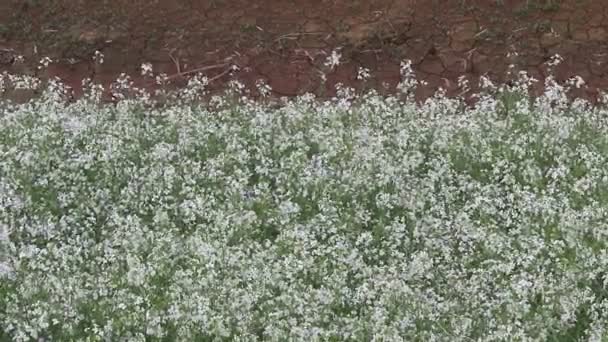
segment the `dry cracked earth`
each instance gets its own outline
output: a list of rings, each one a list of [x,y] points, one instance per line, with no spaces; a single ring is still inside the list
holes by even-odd
[[[111,1],[73,0],[38,1],[34,0],[0,0],[0,70],[46,77],[58,76],[79,94],[81,79],[88,77],[107,86],[122,72],[130,73],[136,85],[154,88],[154,83],[140,74],[141,63],[150,62],[155,71],[168,74],[174,87],[185,86],[187,77],[201,70],[212,79],[211,91],[220,91],[232,79],[238,79],[251,89],[251,96],[257,96],[255,81],[263,80],[270,85],[274,96],[292,96],[312,92],[321,97],[334,96],[336,83],[341,83],[359,90],[370,86],[385,94],[393,92],[400,78],[400,62],[409,58],[418,78],[429,83],[417,90],[416,97],[421,101],[443,86],[449,95],[461,94],[457,80],[461,75],[469,79],[474,94],[480,76],[485,75],[498,82],[508,82],[507,70],[517,71],[524,70],[542,82],[549,73],[547,63],[557,53],[564,61],[553,70],[558,81],[564,81],[577,74],[587,82],[587,87],[573,90],[572,96],[595,100],[599,91],[608,88],[608,3],[600,0],[269,0],[262,1],[226,0],[189,1],[151,0],[115,0]],[[323,64],[335,49],[341,53],[341,64],[329,71]],[[356,78],[359,67],[368,68],[373,79],[366,83]],[[38,61],[45,55],[54,60],[45,71],[37,69]],[[96,50],[104,54],[104,64],[98,64],[92,60]],[[326,82],[322,81],[321,72],[326,72]]]

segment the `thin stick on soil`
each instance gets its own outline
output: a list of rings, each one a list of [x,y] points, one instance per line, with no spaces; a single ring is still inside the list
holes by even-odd
[[[205,71],[219,68],[224,67],[230,63],[223,63],[219,64],[211,65],[193,69],[191,70],[180,72],[166,77],[165,80],[171,80],[177,78],[182,77],[186,75],[192,74]],[[148,84],[148,85],[153,84],[156,82],[154,81],[149,83]],[[230,70],[229,68],[228,71]],[[210,79],[211,80],[214,78]]]
[[[233,68],[228,68],[221,73],[209,79],[208,78],[208,82],[211,82],[216,80],[220,78],[229,73],[232,69]]]
[[[223,63],[201,67],[167,76],[164,80],[167,81],[181,77],[186,76],[184,75],[192,74],[205,71],[219,68],[227,66],[230,63]],[[223,76],[232,70],[232,68],[229,68],[221,73],[207,80],[211,82]],[[148,83],[147,82],[146,87],[151,85],[156,84],[156,81],[152,81]]]
[[[285,34],[280,36],[274,40],[275,42],[278,41],[285,39],[298,39],[299,36],[308,35],[322,35],[326,33],[327,32],[318,31],[320,32],[294,32]]]
[[[169,76],[168,79],[170,79],[178,77],[185,75],[196,73],[208,70],[220,68],[225,66],[229,64],[230,63],[222,63],[220,64],[210,65],[208,66],[197,68],[179,73],[174,75]]]
[[[171,58],[175,65],[176,66],[177,74],[180,75],[182,74],[181,69],[181,67],[178,59],[176,59],[173,55],[173,51],[174,53],[175,49],[172,49],[169,53],[169,57]]]
[[[169,76],[168,75],[167,80],[179,77],[186,75],[200,72],[209,70],[223,67],[227,65],[229,64],[227,63],[223,63],[212,65],[202,67],[193,69],[192,70],[184,71],[181,70],[181,65],[178,58],[176,58],[173,54],[174,50],[176,49],[172,49],[169,53],[169,56],[174,63],[175,64],[177,73]]]

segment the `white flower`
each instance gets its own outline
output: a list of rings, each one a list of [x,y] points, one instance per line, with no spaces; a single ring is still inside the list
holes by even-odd
[[[97,50],[96,50],[92,59],[95,63],[100,65],[104,63],[104,54],[101,52]]]
[[[47,68],[49,64],[53,62],[53,60],[52,59],[48,57],[43,57],[39,62],[39,64],[38,69],[42,69]]]
[[[368,68],[360,67],[358,69],[357,76],[357,80],[366,80],[370,78],[371,76],[370,71]]]
[[[327,58],[324,64],[327,67],[331,70],[333,70],[340,64],[341,54],[337,49],[334,50],[332,50],[331,55],[327,57]]]
[[[143,63],[140,68],[141,70],[141,75],[144,76],[149,76],[149,77],[153,76],[153,67],[151,63]]]
[[[272,90],[271,86],[267,84],[264,80],[257,80],[256,83],[256,87],[258,91],[262,97],[266,97],[270,95]]]

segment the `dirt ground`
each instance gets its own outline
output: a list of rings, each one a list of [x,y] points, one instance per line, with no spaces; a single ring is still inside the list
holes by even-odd
[[[334,85],[339,82],[357,89],[364,87],[364,82],[356,79],[358,67],[368,68],[374,79],[365,87],[374,87],[381,93],[392,93],[399,80],[399,65],[402,60],[410,59],[419,78],[429,83],[416,93],[418,99],[425,99],[440,86],[447,88],[449,96],[458,94],[457,78],[464,74],[470,81],[474,91],[479,76],[484,75],[503,83],[508,65],[515,64],[515,70],[523,70],[542,81],[547,74],[546,62],[556,53],[565,59],[555,70],[559,82],[578,74],[587,81],[588,87],[571,94],[594,100],[598,89],[608,89],[608,3],[602,0],[259,0],[111,0],[0,0],[0,70],[48,77],[59,76],[78,93],[81,79],[88,77],[107,86],[122,72],[132,75],[137,86],[150,84],[140,74],[140,65],[145,62],[152,63],[155,72],[166,72],[177,86],[184,85],[186,76],[202,69],[213,81],[211,90],[222,90],[231,78],[242,80],[256,96],[254,84],[260,78],[272,87],[275,96],[291,96],[312,92],[322,97],[335,95]],[[341,64],[327,75],[324,84],[319,75],[325,61],[336,47],[342,53]],[[37,70],[36,65],[44,55],[54,60],[46,71]],[[105,56],[103,65],[96,65],[92,59],[96,50]],[[24,55],[25,63],[14,62],[17,55]],[[237,65],[238,71],[229,72],[231,65]]]

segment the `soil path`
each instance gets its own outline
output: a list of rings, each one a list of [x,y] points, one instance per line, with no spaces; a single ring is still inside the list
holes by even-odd
[[[340,83],[356,88],[373,87],[381,93],[392,93],[399,80],[399,65],[405,59],[411,60],[417,76],[429,83],[417,91],[417,99],[425,99],[441,85],[451,95],[459,94],[457,80],[462,74],[470,80],[474,92],[480,74],[502,83],[510,64],[542,81],[547,74],[547,61],[557,53],[564,59],[555,71],[559,82],[576,75],[583,77],[589,86],[572,94],[594,100],[599,90],[608,88],[608,3],[601,0],[282,0],[249,1],[239,0],[178,1],[170,0],[58,0],[52,1],[0,0],[0,70],[48,77],[59,76],[78,93],[81,79],[88,77],[107,86],[122,72],[130,73],[138,85],[149,83],[140,74],[140,65],[145,62],[152,63],[155,72],[166,72],[177,87],[186,83],[179,74],[210,66],[205,73],[214,80],[212,90],[223,89],[231,77],[243,81],[256,97],[255,81],[261,79],[269,83],[275,96],[291,96],[311,92],[323,97],[335,95],[335,84]],[[327,74],[327,80],[323,84],[320,74],[328,57],[338,47],[341,54],[341,64]],[[359,67],[368,68],[374,79],[366,84],[356,78]],[[39,71],[35,66],[44,55],[54,60],[46,71]],[[105,62],[100,66],[92,61],[95,51],[103,52]],[[25,63],[16,63],[15,56],[24,55]],[[228,72],[231,66],[239,67],[236,71]]]

